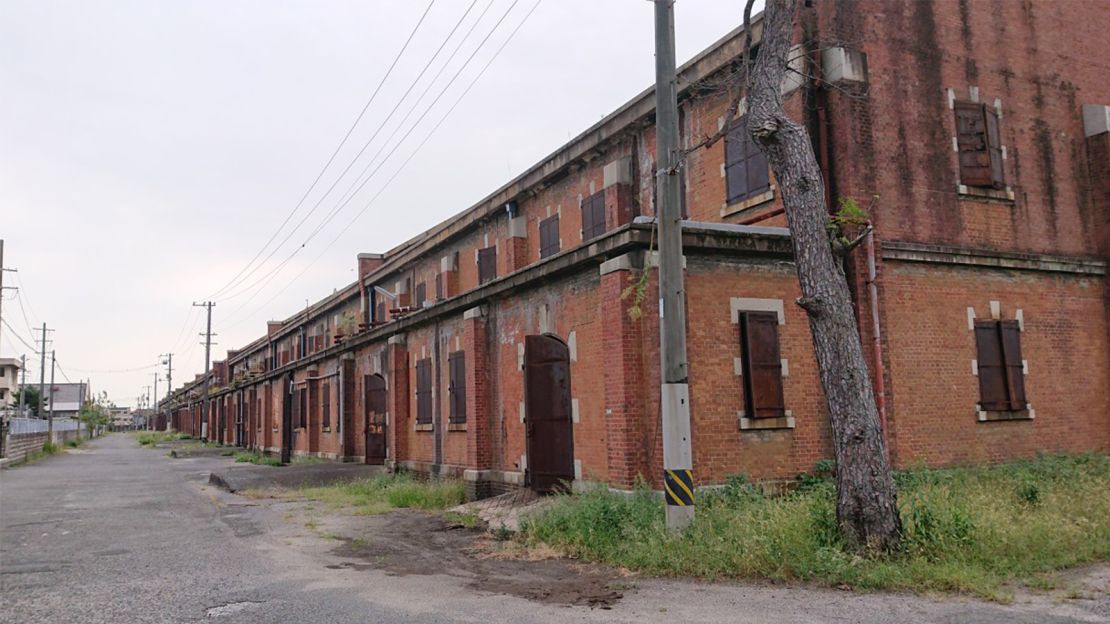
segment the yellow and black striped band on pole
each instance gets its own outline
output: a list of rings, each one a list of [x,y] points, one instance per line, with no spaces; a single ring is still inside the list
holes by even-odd
[[[676,470],[664,470],[664,486],[667,505],[682,506],[689,506],[694,504],[693,483],[692,470],[684,469]]]

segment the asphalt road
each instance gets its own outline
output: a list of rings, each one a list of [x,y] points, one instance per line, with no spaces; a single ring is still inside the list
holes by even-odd
[[[129,437],[119,433],[93,442],[84,449],[0,473],[0,622],[130,623],[135,622],[527,622],[815,622],[1058,623],[1106,621],[1105,602],[1074,606],[1050,600],[1000,605],[962,600],[938,601],[916,596],[870,594],[781,587],[702,584],[640,579],[611,610],[533,602],[521,597],[474,591],[453,577],[434,575],[397,576],[373,569],[336,569],[323,564],[320,551],[282,534],[280,513],[204,486],[208,468],[205,463],[166,459],[160,452],[141,448]]]

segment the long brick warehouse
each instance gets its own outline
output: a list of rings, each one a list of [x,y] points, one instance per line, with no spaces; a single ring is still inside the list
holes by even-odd
[[[784,96],[789,114],[808,127],[834,206],[847,199],[867,209],[875,234],[844,261],[890,454],[896,467],[997,462],[1047,452],[1110,451],[1110,290],[1110,83],[1105,55],[1110,13],[1103,2],[819,1],[799,15]],[[207,419],[203,419],[203,375],[173,391],[156,426],[286,456],[310,455],[462,477],[475,498],[523,486],[543,491],[558,482],[603,482],[627,490],[641,477],[658,490],[662,479],[658,298],[654,251],[654,94],[647,90],[475,205],[391,250],[357,256],[357,281],[281,321],[270,321],[263,336],[212,364]],[[690,153],[681,171],[694,469],[697,485],[715,484],[736,473],[762,480],[790,479],[833,453],[805,312],[793,303],[799,293],[778,186],[738,119],[725,119],[745,35],[739,28],[679,68],[681,142],[691,147],[731,123],[726,139]],[[761,20],[751,25],[757,54]]]

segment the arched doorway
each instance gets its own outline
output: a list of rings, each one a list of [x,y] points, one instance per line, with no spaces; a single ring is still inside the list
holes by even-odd
[[[536,492],[549,492],[560,488],[574,479],[573,438],[569,352],[567,345],[556,336],[545,334],[525,337],[524,370],[527,463],[526,482]]]
[[[385,379],[380,374],[364,375],[365,446],[365,464],[381,465],[385,463],[387,451],[386,444],[386,426],[387,392]]]

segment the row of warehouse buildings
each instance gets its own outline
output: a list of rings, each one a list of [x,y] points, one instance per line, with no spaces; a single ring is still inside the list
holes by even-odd
[[[1106,274],[1110,245],[1110,77],[1104,54],[1110,14],[1100,2],[817,1],[800,13],[790,74],[782,86],[788,112],[809,128],[831,198],[853,201],[868,211],[875,234],[844,260],[891,457],[896,466],[994,462],[1046,452],[1110,451],[1110,294]],[[213,363],[205,406],[203,374],[168,396],[160,426],[276,454],[373,463],[464,478],[473,497],[524,486],[542,490],[559,481],[596,481],[627,489],[640,477],[659,489],[662,469],[658,315],[654,245],[654,98],[648,89],[483,200],[390,251],[357,255],[357,281],[281,321],[270,322],[262,336]],[[739,28],[679,68],[682,143],[692,147],[729,124],[726,139],[690,152],[682,169],[690,395],[695,479],[702,486],[741,472],[755,479],[788,479],[832,455],[829,425],[804,310],[793,303],[799,294],[779,190],[763,156],[727,111],[745,37]],[[762,25],[758,17],[751,26],[757,54]]]

